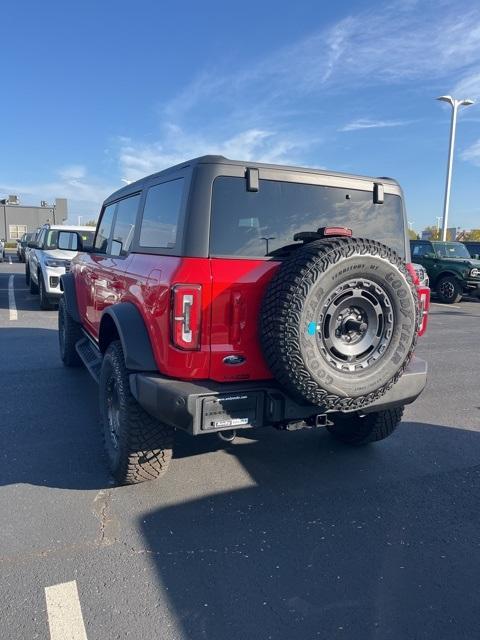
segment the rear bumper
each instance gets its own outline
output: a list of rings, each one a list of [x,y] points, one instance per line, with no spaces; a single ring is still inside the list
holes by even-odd
[[[289,396],[273,381],[264,381],[239,384],[235,383],[217,383],[210,381],[190,382],[180,381],[154,374],[142,373],[130,374],[130,386],[132,393],[142,407],[150,414],[159,420],[195,435],[226,430],[277,425],[303,420],[326,412],[322,407],[309,404],[299,404]],[[427,363],[415,357],[403,375],[393,388],[378,400],[362,409],[362,413],[374,412],[412,403],[421,393],[425,387],[427,375]]]

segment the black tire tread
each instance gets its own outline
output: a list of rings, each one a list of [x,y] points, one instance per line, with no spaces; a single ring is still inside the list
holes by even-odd
[[[41,310],[53,310],[56,305],[50,301],[46,294],[45,287],[45,283],[43,277],[43,275],[40,271],[38,275],[39,289],[39,302]]]
[[[454,276],[446,275],[439,278],[436,287],[437,296],[438,294],[440,301],[446,304],[455,304],[459,302],[462,298],[462,290],[460,285]],[[443,295],[440,293],[440,289],[441,283],[446,280],[451,280],[455,287],[456,291],[455,297],[450,300],[445,299]]]
[[[385,394],[399,379],[411,360],[416,344],[420,322],[418,295],[411,276],[399,255],[388,247],[374,240],[358,238],[338,238],[329,240],[325,239],[309,243],[293,252],[283,263],[274,276],[263,300],[260,319],[260,334],[264,355],[269,366],[276,379],[293,395],[300,399],[332,409],[356,409],[371,403]],[[309,288],[320,275],[342,258],[349,257],[356,253],[362,255],[370,254],[386,259],[403,274],[410,286],[416,305],[416,320],[417,330],[407,355],[394,376],[376,391],[356,398],[343,397],[329,393],[318,385],[310,376],[301,357],[292,355],[289,343],[297,341],[302,309]],[[294,316],[294,321],[284,322],[287,313],[290,319]],[[294,375],[291,365],[292,358],[295,359]]]
[[[110,358],[115,375],[120,382],[122,408],[128,423],[128,431],[125,435],[121,459],[117,469],[110,470],[118,482],[122,484],[134,484],[158,478],[166,472],[172,457],[173,437],[174,432],[173,428],[156,420],[140,406],[130,391],[128,375],[123,352],[120,341],[113,341],[108,348],[104,358]],[[107,425],[103,424],[104,439],[107,439]],[[102,422],[106,420],[104,409],[101,405]],[[102,376],[100,382],[102,384]]]
[[[33,280],[31,276],[31,273],[29,273],[29,290],[31,294],[36,295],[39,293],[38,286]]]
[[[334,425],[327,425],[327,429],[334,438],[346,444],[356,446],[360,446],[379,441],[385,439],[393,433],[402,419],[404,407],[402,406],[391,409],[381,411],[360,416],[356,413],[352,414],[340,414],[334,417]]]
[[[60,332],[60,322],[62,317],[65,328],[64,344],[63,353],[60,345],[60,352],[61,358],[65,366],[70,367],[76,367],[81,366],[82,362],[76,350],[76,344],[82,337],[81,325],[74,321],[68,311],[64,298],[62,297],[59,302],[58,319]]]

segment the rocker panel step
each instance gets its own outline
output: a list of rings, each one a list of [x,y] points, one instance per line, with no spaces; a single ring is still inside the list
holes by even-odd
[[[93,378],[98,384],[102,361],[102,354],[88,338],[83,338],[76,343],[76,350],[83,363]]]

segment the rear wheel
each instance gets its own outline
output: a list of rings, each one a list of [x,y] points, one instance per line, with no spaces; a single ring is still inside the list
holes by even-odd
[[[327,429],[334,438],[346,444],[355,446],[359,446],[382,440],[391,435],[401,421],[403,413],[404,407],[396,408],[367,414],[363,416],[357,413],[353,414],[339,414],[334,417],[334,425],[327,425]]]
[[[64,298],[60,298],[58,321],[60,355],[63,362],[67,367],[75,367],[80,366],[81,360],[76,350],[76,344],[82,337],[81,327],[71,316],[68,312]]]
[[[154,479],[164,474],[171,460],[174,429],[158,421],[143,410],[130,391],[128,372],[120,341],[114,341],[109,346],[104,356],[99,380],[100,409],[106,454],[111,473],[120,484],[132,484]]]
[[[457,279],[452,276],[445,276],[439,280],[436,289],[438,295],[441,302],[448,304],[458,303],[462,297],[462,289]]]

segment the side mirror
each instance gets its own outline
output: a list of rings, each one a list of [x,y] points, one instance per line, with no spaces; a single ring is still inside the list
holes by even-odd
[[[27,243],[28,248],[37,248],[37,243],[32,241],[31,241]]]
[[[58,249],[69,251],[83,251],[83,242],[80,234],[75,231],[64,231],[60,230],[58,233],[57,243]]]

